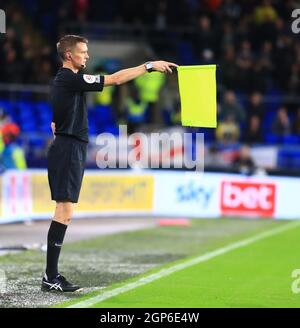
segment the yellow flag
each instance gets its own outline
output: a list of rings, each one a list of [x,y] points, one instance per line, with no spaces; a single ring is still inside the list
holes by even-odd
[[[199,65],[197,66],[180,66],[177,68],[178,74],[179,88],[181,103],[181,117],[182,125],[186,126],[215,128],[217,125],[216,90],[216,65]]]

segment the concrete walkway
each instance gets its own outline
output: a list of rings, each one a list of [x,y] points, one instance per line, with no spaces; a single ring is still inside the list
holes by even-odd
[[[156,226],[156,220],[152,218],[89,218],[87,219],[74,219],[68,228],[65,240],[65,242],[77,241],[103,235],[113,234],[128,231],[150,228]],[[34,221],[27,223],[1,224],[0,227],[0,248],[15,247],[25,245],[34,248],[46,244],[48,230],[50,222],[49,220],[44,220],[42,221]]]

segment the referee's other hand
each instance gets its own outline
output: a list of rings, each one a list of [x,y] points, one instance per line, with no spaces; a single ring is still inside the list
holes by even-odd
[[[153,68],[153,70],[164,73],[172,73],[172,68],[174,68],[178,67],[178,65],[174,63],[170,62],[162,61],[154,61],[152,62]]]

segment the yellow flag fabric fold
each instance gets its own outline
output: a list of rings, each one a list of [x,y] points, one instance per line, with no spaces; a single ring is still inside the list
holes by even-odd
[[[181,104],[181,119],[183,127],[184,126],[216,128],[217,124],[216,88],[216,65],[196,65],[194,66],[180,66],[177,68],[178,74],[179,88]]]

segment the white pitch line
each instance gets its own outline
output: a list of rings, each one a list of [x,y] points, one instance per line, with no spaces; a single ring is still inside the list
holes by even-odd
[[[255,242],[265,238],[273,236],[296,227],[300,225],[300,221],[297,221],[270,230],[256,235],[252,237],[233,243],[229,245],[199,256],[193,259],[188,260],[184,262],[159,271],[158,272],[142,278],[134,282],[128,284],[121,287],[110,290],[101,294],[68,306],[68,308],[85,308],[90,307],[107,299],[118,295],[137,288],[178,271],[211,259],[239,248],[247,246]]]

